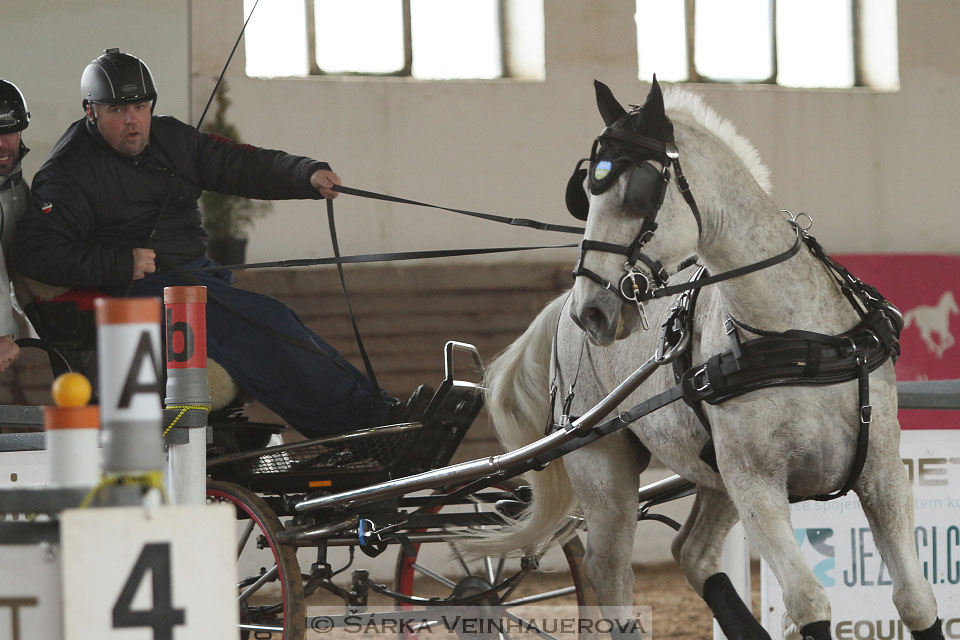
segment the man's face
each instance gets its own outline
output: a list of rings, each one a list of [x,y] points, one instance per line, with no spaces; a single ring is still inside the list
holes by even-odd
[[[151,121],[151,110],[152,101],[118,105],[96,104],[87,105],[88,117],[92,110],[96,118],[96,123],[103,138],[115,151],[124,156],[132,157],[141,153],[148,143]]]
[[[18,132],[0,134],[0,176],[9,175],[17,164],[20,154],[20,145],[21,133]]]

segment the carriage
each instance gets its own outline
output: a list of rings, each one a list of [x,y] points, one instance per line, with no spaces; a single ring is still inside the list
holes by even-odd
[[[308,629],[327,631],[327,626],[400,625],[407,637],[446,620],[443,610],[480,614],[487,625],[503,624],[502,619],[544,638],[554,637],[531,618],[541,605],[559,604],[576,617],[592,601],[582,576],[583,547],[578,538],[562,541],[554,550],[472,557],[458,549],[463,531],[502,527],[530,503],[529,489],[506,472],[474,484],[446,466],[483,405],[482,387],[478,381],[484,365],[473,345],[450,341],[443,351],[445,375],[419,422],[386,426],[277,445],[279,426],[240,419],[235,404],[211,415],[207,462],[207,503],[233,505],[236,516],[236,547],[241,638],[303,638]],[[384,498],[346,501],[314,509],[310,501],[345,492],[376,490],[415,473],[428,475],[427,490],[404,490]],[[676,478],[646,489],[640,519],[659,519],[678,528],[674,521],[648,511],[653,504],[693,493],[692,484]],[[54,370],[70,366],[64,352],[73,360],[91,345],[47,336],[47,340],[23,342],[48,351]],[[382,585],[366,570],[352,566],[382,555],[393,562],[392,581]],[[0,435],[0,450],[43,448],[39,433]],[[31,407],[4,407],[4,419],[25,424],[40,422]],[[324,615],[307,615],[307,604],[322,603]],[[463,376],[457,366],[459,360],[471,374]]]

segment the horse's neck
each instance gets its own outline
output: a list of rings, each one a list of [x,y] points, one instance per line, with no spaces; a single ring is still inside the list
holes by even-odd
[[[747,325],[770,331],[801,329],[835,334],[850,329],[856,321],[857,316],[826,269],[804,246],[798,253],[785,261],[757,272],[717,284],[725,312]],[[700,245],[700,256],[712,273],[719,273],[761,261],[786,251],[797,241],[796,232],[770,198],[761,193],[752,193],[718,213],[710,233]]]

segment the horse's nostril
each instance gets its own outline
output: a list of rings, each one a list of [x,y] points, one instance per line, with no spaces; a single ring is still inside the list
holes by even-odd
[[[594,307],[587,308],[587,319],[593,322],[597,323],[602,322],[603,318],[602,314],[598,308]]]

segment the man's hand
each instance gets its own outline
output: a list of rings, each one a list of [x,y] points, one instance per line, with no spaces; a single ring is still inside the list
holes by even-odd
[[[332,189],[334,185],[342,185],[340,177],[335,173],[331,171],[322,169],[314,172],[310,179],[311,185],[319,191],[324,198],[329,199],[334,199],[340,194]]]
[[[7,370],[16,360],[20,352],[20,349],[11,335],[0,336],[0,372]]]
[[[156,256],[154,250],[146,248],[135,248],[133,251],[134,262],[133,269],[133,280],[143,279],[146,274],[156,272],[155,260]]]

